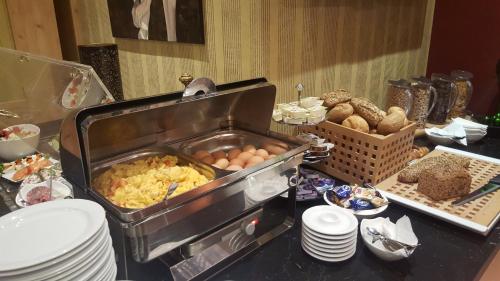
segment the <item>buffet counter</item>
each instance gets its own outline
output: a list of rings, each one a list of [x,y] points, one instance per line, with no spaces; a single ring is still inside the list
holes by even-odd
[[[373,281],[382,280],[474,280],[490,256],[499,247],[500,237],[500,229],[497,225],[487,237],[476,234],[453,225],[392,203],[382,216],[387,217],[394,221],[404,215],[408,216],[412,222],[413,228],[421,244],[409,259],[393,262],[385,262],[374,256],[365,246],[360,235],[358,235],[357,251],[354,257],[347,261],[339,263],[327,263],[316,260],[307,255],[301,248],[300,243],[301,220],[298,220],[291,230],[278,237],[214,277],[214,280],[369,280]],[[493,157],[500,158],[500,140],[486,137],[483,141],[467,147],[453,146],[456,148]],[[143,272],[143,280],[169,280],[168,268],[157,259],[148,264],[147,271]],[[321,200],[304,203],[297,202],[297,219],[308,207],[325,204]],[[0,205],[2,215],[10,211],[7,205],[12,202],[1,200]],[[15,192],[7,193],[5,182],[2,182],[4,187],[0,192],[3,198],[8,198]],[[418,145],[428,144],[424,140],[415,140]]]

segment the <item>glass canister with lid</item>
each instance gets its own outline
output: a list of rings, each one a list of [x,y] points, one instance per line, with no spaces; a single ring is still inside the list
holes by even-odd
[[[466,108],[471,98],[473,90],[471,79],[473,78],[473,74],[469,72],[461,70],[455,70],[451,72],[451,76],[457,88],[457,94],[456,101],[450,113],[450,117],[459,117],[464,116]]]
[[[409,81],[403,79],[399,80],[388,80],[387,101],[387,109],[393,106],[397,106],[403,109],[407,116],[410,112],[413,104],[413,98],[410,86],[411,86]]]
[[[431,79],[421,76],[423,77],[414,77],[411,84],[411,88],[413,96],[413,105],[408,116],[408,119],[416,122],[418,128],[424,128],[427,120],[428,116],[433,109],[435,105],[436,101],[436,89],[432,85]]]
[[[455,83],[451,77],[447,75],[438,73],[433,73],[431,77],[433,86],[436,90],[435,106],[430,113],[428,117],[428,122],[435,124],[443,124],[445,123],[449,113],[455,103],[457,95],[457,88]]]

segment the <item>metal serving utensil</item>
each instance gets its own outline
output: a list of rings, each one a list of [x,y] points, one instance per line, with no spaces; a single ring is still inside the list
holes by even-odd
[[[169,196],[174,193],[174,192],[177,188],[178,187],[178,183],[174,182],[170,184],[168,188],[167,192],[164,198],[163,197],[163,201],[167,201]]]
[[[380,233],[375,229],[371,227],[366,227],[366,228],[368,232],[372,237],[372,243],[377,242],[375,241],[381,240],[381,241],[385,248],[393,252],[398,250],[400,249],[404,249],[407,253],[411,251],[421,244],[413,245],[415,246],[411,245],[392,239],[389,238]]]

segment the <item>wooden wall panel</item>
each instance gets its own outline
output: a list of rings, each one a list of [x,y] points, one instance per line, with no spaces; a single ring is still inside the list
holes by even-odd
[[[15,48],[14,41],[12,37],[12,33],[10,24],[9,17],[6,4],[6,0],[0,0],[0,47],[4,47],[13,49]]]
[[[58,59],[62,59],[62,57],[53,0],[6,0],[14,40],[16,49],[19,50],[50,57]]]
[[[305,85],[305,95],[316,96],[335,88],[348,88],[357,96],[369,97],[383,107],[385,100],[385,82],[389,79],[397,79],[425,73],[435,0],[372,0],[208,0],[204,1],[206,45],[198,45],[119,39],[114,39],[111,34],[106,0],[71,0],[80,20],[75,24],[78,29],[77,41],[81,44],[90,43],[115,42],[119,45],[125,96],[129,98],[183,89],[177,78],[183,72],[191,72],[195,77],[206,76],[213,78],[218,83],[264,76],[277,85],[278,102],[290,101],[295,98],[294,85],[300,81]]]

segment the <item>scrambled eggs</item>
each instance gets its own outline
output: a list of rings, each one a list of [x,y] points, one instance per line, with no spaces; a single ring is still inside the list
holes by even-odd
[[[100,193],[117,206],[128,208],[143,208],[160,202],[164,198],[171,183],[175,182],[179,185],[170,198],[200,186],[208,182],[207,178],[192,167],[184,166],[177,166],[177,157],[168,155],[161,158],[156,156],[126,164],[117,164],[113,166],[94,180],[94,188]]]

